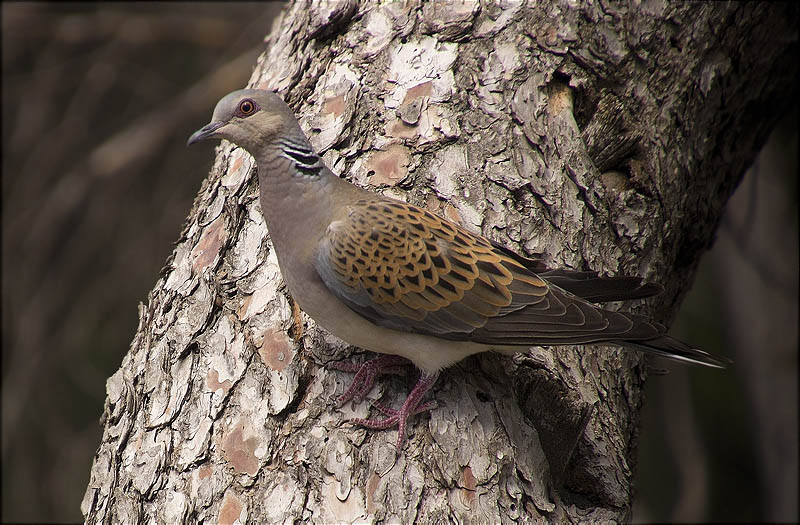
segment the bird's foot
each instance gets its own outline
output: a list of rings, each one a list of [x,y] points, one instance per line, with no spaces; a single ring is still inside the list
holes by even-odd
[[[437,380],[439,373],[429,374],[423,374],[408,396],[400,409],[392,409],[376,403],[372,405],[388,417],[378,419],[349,419],[349,423],[375,429],[386,429],[396,425],[398,429],[398,435],[396,446],[398,450],[402,449],[407,425],[407,419],[411,416],[430,410],[436,406],[436,402],[430,401],[420,405],[422,398]]]
[[[328,365],[332,368],[348,372],[355,372],[356,374],[350,385],[341,396],[337,399],[337,405],[341,406],[346,402],[352,399],[361,400],[372,388],[378,374],[398,374],[403,372],[404,368],[408,366],[410,362],[402,357],[391,355],[383,355],[373,359],[369,360],[361,364],[345,363],[339,362]]]
[[[387,407],[381,403],[375,402],[371,406],[387,416],[395,416],[400,414],[400,410]],[[409,415],[416,415],[425,412],[429,411],[436,407],[437,403],[434,401],[429,401],[415,408],[414,412]]]

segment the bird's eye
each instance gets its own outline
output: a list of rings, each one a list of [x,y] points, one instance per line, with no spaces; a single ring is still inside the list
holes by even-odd
[[[245,99],[240,102],[238,107],[238,111],[241,116],[248,116],[255,112],[256,106],[254,102],[249,99]]]

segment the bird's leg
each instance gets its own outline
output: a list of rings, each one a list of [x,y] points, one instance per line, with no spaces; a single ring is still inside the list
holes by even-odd
[[[392,355],[382,355],[374,359],[369,360],[360,365],[348,363],[334,363],[329,367],[340,370],[351,372],[357,372],[352,382],[345,392],[338,398],[337,405],[341,406],[352,398],[361,399],[370,391],[374,384],[376,376],[380,374],[401,373],[404,367],[409,366],[410,362],[404,358]]]
[[[401,449],[405,438],[405,434],[407,423],[407,419],[411,416],[434,408],[435,403],[429,402],[421,405],[420,403],[423,397],[436,381],[439,375],[439,371],[432,374],[423,373],[399,410],[392,409],[379,405],[373,405],[389,417],[381,419],[352,419],[348,422],[374,429],[385,429],[397,425],[398,429],[397,448]]]

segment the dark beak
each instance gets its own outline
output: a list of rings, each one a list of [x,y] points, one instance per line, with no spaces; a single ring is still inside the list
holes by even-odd
[[[195,132],[191,135],[187,142],[187,146],[199,142],[203,140],[215,138],[215,131],[221,127],[227,124],[227,122],[220,122],[212,122],[203,127]]]

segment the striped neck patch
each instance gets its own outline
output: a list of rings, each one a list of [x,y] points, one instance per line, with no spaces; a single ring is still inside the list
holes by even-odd
[[[318,176],[323,164],[317,154],[306,145],[299,144],[292,141],[284,140],[280,142],[280,155],[294,163],[296,169],[303,174],[307,176]]]

